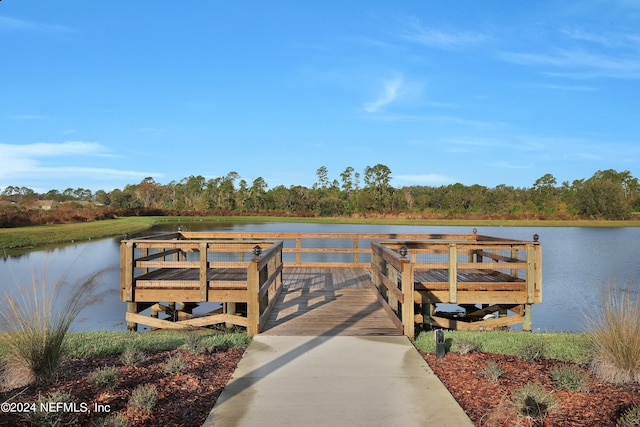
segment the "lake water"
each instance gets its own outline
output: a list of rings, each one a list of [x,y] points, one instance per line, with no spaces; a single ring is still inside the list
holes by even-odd
[[[543,256],[543,302],[533,307],[533,329],[541,331],[563,331],[584,332],[584,316],[596,302],[603,287],[608,283],[624,286],[640,282],[640,228],[597,228],[575,227],[555,228],[535,227],[476,227],[479,234],[507,238],[530,240],[536,232],[540,237]],[[45,271],[48,286],[60,279],[72,284],[99,270],[105,270],[100,279],[101,291],[105,293],[102,301],[84,310],[73,325],[73,330],[125,330],[126,304],[119,300],[119,238],[109,238],[28,252],[24,254],[0,258],[0,291],[14,292],[19,286],[30,285],[35,277],[38,282]],[[182,228],[187,231],[315,232],[428,233],[471,233],[473,227],[400,226],[270,223],[197,222],[183,222]],[[174,223],[156,227],[146,234],[177,230],[178,225]]]

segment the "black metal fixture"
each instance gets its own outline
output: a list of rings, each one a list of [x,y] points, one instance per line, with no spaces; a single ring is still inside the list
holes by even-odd
[[[127,232],[125,232],[124,235],[124,240],[129,240],[130,238],[130,234]]]
[[[533,235],[533,238],[534,242],[538,242],[539,240],[539,236],[537,233]]]
[[[473,230],[473,234],[477,234],[477,229],[475,228],[473,228],[472,232]]]
[[[182,232],[182,226],[178,226],[177,230],[178,232]]]
[[[254,246],[252,251],[255,256],[258,257],[260,256],[262,252],[262,248],[258,245],[255,245],[257,246]]]
[[[407,246],[404,245],[400,247],[398,251],[399,253],[403,258],[407,256],[408,250]]]
[[[435,331],[436,356],[438,360],[445,356],[445,345],[444,332],[442,329],[438,329]]]

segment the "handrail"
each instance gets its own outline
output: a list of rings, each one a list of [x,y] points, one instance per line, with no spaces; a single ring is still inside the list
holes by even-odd
[[[378,291],[377,295],[384,308],[396,323],[402,329],[402,333],[413,340],[415,333],[414,292],[414,281],[413,266],[411,260],[378,242],[371,242],[372,256],[372,280]]]

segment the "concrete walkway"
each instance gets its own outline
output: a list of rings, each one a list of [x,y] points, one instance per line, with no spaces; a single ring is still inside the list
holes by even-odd
[[[228,384],[204,424],[208,427],[301,426],[385,426],[419,427],[423,426],[456,427],[473,426],[470,420],[405,336],[377,336],[357,337],[335,336],[301,337],[259,335],[254,338]]]

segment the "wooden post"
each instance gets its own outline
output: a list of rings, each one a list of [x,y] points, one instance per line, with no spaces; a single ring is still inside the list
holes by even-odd
[[[296,238],[296,264],[300,264],[301,262],[301,254],[299,251],[301,248],[301,238],[297,237],[299,238]]]
[[[385,262],[387,272],[386,276],[394,287],[397,288],[398,286],[398,273],[393,265],[388,264],[390,263]],[[398,300],[393,292],[388,292],[388,304],[398,315],[400,318],[402,315],[402,310],[400,306]]]
[[[526,282],[527,304],[531,304],[534,302],[535,286],[535,256],[534,247],[532,243],[528,243],[526,247],[526,257],[527,267],[526,278]]]
[[[353,263],[356,265],[356,267],[359,262],[359,255],[358,251],[359,247],[359,241],[357,236],[355,239],[354,237],[354,244]]]
[[[531,304],[525,304],[524,307],[524,312],[522,326],[523,331],[527,331],[531,332],[533,328],[532,327],[532,309],[533,305]]]
[[[201,242],[199,247],[200,253],[200,266],[199,271],[200,293],[200,301],[204,302],[208,302],[208,284],[207,280],[208,260],[208,242]]]
[[[137,303],[133,302],[127,302],[127,312],[130,313],[137,314]],[[138,324],[134,322],[127,322],[127,327],[129,331],[133,331],[133,332],[137,331],[138,327]]]
[[[457,248],[455,244],[450,244],[449,247],[449,303],[457,303]]]
[[[414,279],[413,266],[411,262],[402,262],[402,280],[401,285],[403,297],[402,312],[403,334],[413,340],[415,335],[414,290]]]
[[[260,332],[259,317],[260,319],[259,296],[259,272],[260,258],[256,257],[248,264],[247,271],[247,320],[248,324],[247,329],[247,335],[252,336],[256,335]]]

